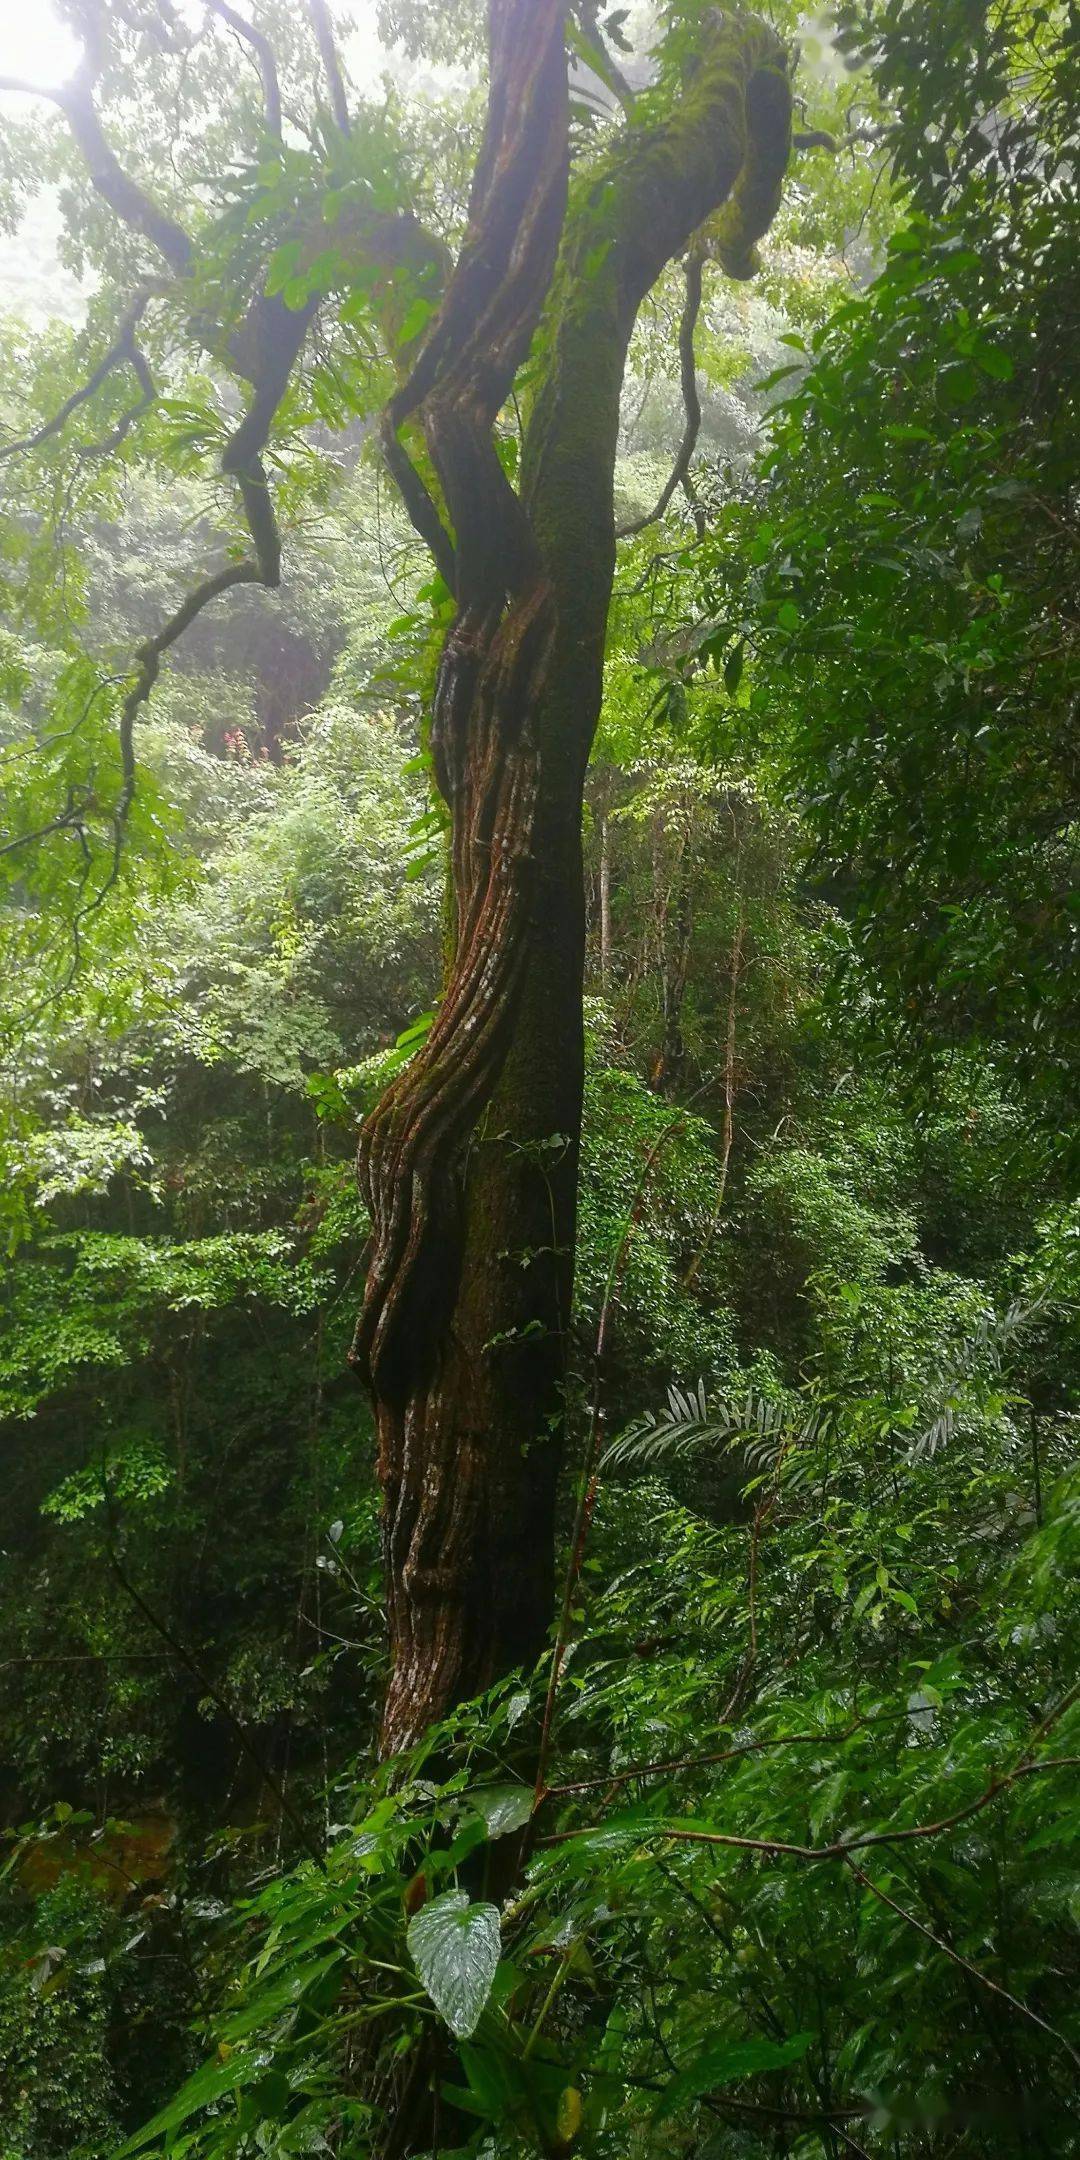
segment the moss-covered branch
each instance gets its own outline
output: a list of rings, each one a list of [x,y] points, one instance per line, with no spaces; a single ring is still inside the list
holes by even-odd
[[[787,50],[775,32],[756,17],[737,13],[715,18],[697,68],[672,110],[657,112],[654,98],[574,187],[541,341],[541,378],[524,449],[524,490],[537,538],[568,605],[595,583],[614,554],[612,491],[623,373],[629,340],[641,302],[664,268],[700,231],[702,245],[733,275],[750,275],[757,244],[775,215],[791,150],[791,96]]]

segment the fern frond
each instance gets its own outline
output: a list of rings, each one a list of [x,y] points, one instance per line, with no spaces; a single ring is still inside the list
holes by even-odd
[[[709,1445],[740,1450],[748,1469],[757,1477],[773,1473],[786,1453],[805,1446],[816,1436],[821,1421],[819,1412],[795,1420],[789,1406],[750,1389],[742,1400],[721,1399],[710,1412],[703,1380],[695,1388],[669,1387],[666,1411],[645,1413],[631,1423],[605,1452],[604,1467],[651,1467],[662,1461],[678,1461]]]
[[[929,1423],[912,1439],[906,1459],[912,1463],[931,1457],[954,1436],[965,1390],[1001,1376],[1006,1360],[1006,1352],[1014,1341],[1037,1318],[1047,1302],[1042,1296],[1029,1301],[1014,1299],[1001,1316],[991,1311],[984,1313],[963,1343],[949,1357],[938,1362],[935,1377],[940,1397]]]

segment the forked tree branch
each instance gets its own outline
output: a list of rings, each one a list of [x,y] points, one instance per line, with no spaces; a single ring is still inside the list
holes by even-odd
[[[282,133],[282,101],[275,55],[270,41],[256,25],[242,16],[225,0],[206,0],[207,8],[250,46],[255,56],[262,82],[267,135],[279,140]]]
[[[450,807],[457,943],[444,995],[428,1038],[364,1124],[357,1169],[372,1223],[365,1296],[350,1356],[377,1398],[395,1659],[384,1711],[383,1746],[400,1748],[439,1710],[440,1690],[463,1681],[472,1653],[467,1627],[451,1650],[463,1671],[452,1677],[428,1637],[483,1468],[479,1449],[413,1477],[409,1420],[425,1418],[454,1297],[467,1142],[500,1079],[533,946],[532,914],[550,834],[575,815],[595,718],[614,555],[613,471],[625,350],[644,294],[734,189],[730,256],[748,253],[773,216],[789,154],[791,101],[786,50],[773,31],[750,16],[710,18],[698,71],[666,114],[618,136],[567,194],[568,137],[564,7],[552,0],[492,0],[488,116],[471,197],[469,230],[436,318],[387,411],[387,437],[415,417],[421,425],[455,539],[455,615],[439,662],[431,735],[436,783]],[[546,330],[516,493],[497,456],[493,427],[545,309]]]

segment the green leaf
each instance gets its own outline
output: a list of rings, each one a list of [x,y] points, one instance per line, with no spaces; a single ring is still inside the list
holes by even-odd
[[[567,23],[567,41],[574,56],[596,75],[615,98],[619,101],[619,90],[617,81],[603,46],[585,27],[571,16]]]
[[[290,240],[274,251],[268,264],[265,288],[266,296],[272,297],[282,292],[286,284],[295,276],[300,261],[301,245],[300,240]]]
[[[725,660],[723,671],[724,686],[733,697],[737,690],[742,676],[745,657],[745,640],[740,640]]]
[[[443,1894],[416,1914],[407,1929],[407,1943],[423,1985],[455,2037],[468,2038],[474,2032],[490,1993],[501,1951],[498,1908],[488,1903],[471,1904],[466,1892],[457,1890]]]
[[[708,2046],[672,2080],[658,2103],[653,2119],[656,2123],[670,2116],[688,2101],[749,2075],[785,2068],[801,2060],[811,2045],[814,2035],[807,2031],[780,2043],[762,2039]]]
[[[1014,373],[1014,367],[1012,359],[1002,348],[978,342],[973,349],[973,356],[980,369],[997,381],[1010,381]]]
[[[522,1827],[529,1819],[533,1811],[534,1795],[531,1788],[521,1784],[505,1783],[474,1789],[467,1796],[470,1805],[482,1818],[486,1826],[489,1838],[497,1838]]]
[[[204,2108],[258,2078],[265,2065],[257,2056],[236,2055],[223,2062],[215,2061],[205,2065],[186,2082],[168,2105],[118,2149],[112,2160],[127,2160],[127,2156],[143,2150],[147,2145],[175,2130]]]
[[[219,2028],[231,2042],[267,2025],[284,2010],[293,2006],[332,1971],[343,1963],[344,1953],[340,1947],[329,1953],[286,1972],[272,1984],[259,1991],[251,2002]]]
[[[403,346],[415,340],[426,327],[436,311],[434,302],[419,294],[412,302],[408,310],[397,334],[397,344]]]

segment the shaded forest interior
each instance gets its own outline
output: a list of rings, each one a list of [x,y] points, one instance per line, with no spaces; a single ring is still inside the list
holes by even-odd
[[[1078,716],[1080,16],[1073,0],[838,0],[820,14],[679,0],[364,0],[354,20],[333,0],[60,0],[40,25],[0,24],[0,1158],[0,2160],[250,2160],[261,2157],[984,2160],[1080,2153],[1080,1361]]]

